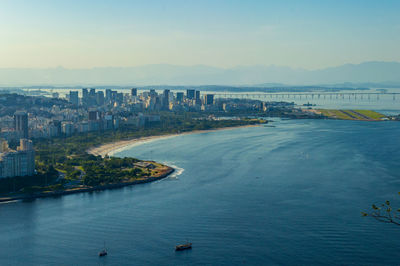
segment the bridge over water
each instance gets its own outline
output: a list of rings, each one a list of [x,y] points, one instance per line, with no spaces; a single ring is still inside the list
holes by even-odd
[[[282,100],[302,100],[306,99],[315,100],[322,100],[320,99],[329,100],[361,100],[378,101],[382,99],[388,100],[389,99],[396,101],[400,100],[400,93],[396,93],[376,92],[319,92],[285,93],[237,93],[227,92],[225,93],[218,93],[214,94],[216,98],[233,98],[250,99],[269,100],[273,100],[277,101]]]

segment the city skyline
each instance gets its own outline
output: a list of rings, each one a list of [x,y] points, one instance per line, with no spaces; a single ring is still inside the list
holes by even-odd
[[[400,54],[396,51],[400,40],[400,19],[397,15],[400,3],[395,1],[291,1],[283,3],[275,1],[203,1],[199,3],[188,3],[181,1],[120,1],[116,2],[100,1],[71,1],[67,2],[35,1],[22,1],[3,1],[0,13],[0,30],[3,40],[0,44],[1,68],[50,68],[60,66],[71,69],[101,67],[127,67],[157,64],[168,64],[188,66],[199,65],[208,65],[221,68],[228,68],[245,65],[273,65],[312,70],[348,64],[357,64],[368,61],[400,61]]]

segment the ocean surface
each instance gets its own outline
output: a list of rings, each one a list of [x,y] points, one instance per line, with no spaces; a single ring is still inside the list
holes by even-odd
[[[243,265],[400,265],[400,226],[378,222],[371,218],[362,218],[360,212],[370,209],[371,204],[390,200],[400,209],[400,131],[400,122],[370,122],[323,120],[278,120],[267,126],[253,127],[179,136],[147,143],[119,152],[117,156],[131,156],[163,162],[178,168],[173,176],[157,182],[101,192],[86,193],[0,205],[0,265]],[[187,240],[193,243],[193,250],[174,252],[174,246]],[[108,257],[100,258],[96,255],[103,247],[104,240],[109,253]]]

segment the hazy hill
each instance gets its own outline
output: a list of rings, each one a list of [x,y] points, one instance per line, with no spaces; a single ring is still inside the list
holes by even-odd
[[[317,70],[294,69],[289,67],[271,66],[240,66],[226,69],[201,65],[191,66],[180,66],[163,64],[157,65],[149,65],[134,67],[108,67],[85,69],[67,69],[62,67],[42,69],[4,68],[0,68],[0,86],[57,85],[65,85],[69,86],[76,85],[88,86],[93,85],[135,85],[139,86],[150,85],[256,85],[260,86],[278,84],[298,85],[333,84],[345,84],[356,83],[381,85],[383,83],[393,86],[400,86],[400,62],[366,62],[359,64],[349,64]]]

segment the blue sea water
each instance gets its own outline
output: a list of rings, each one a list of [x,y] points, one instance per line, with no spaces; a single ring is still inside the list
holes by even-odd
[[[172,177],[153,183],[100,192],[86,193],[0,205],[0,265],[243,265],[398,265],[400,260],[400,226],[380,223],[370,218],[362,218],[360,212],[369,209],[372,203],[380,203],[387,199],[400,208],[400,138],[400,124],[396,122],[373,122],[318,120],[286,120],[272,123],[275,127],[264,126],[185,135],[151,142],[119,152],[117,156],[131,156],[163,162],[178,167],[179,171]],[[187,241],[193,242],[193,250],[174,252],[174,245]],[[97,254],[103,247],[104,240],[110,254],[106,257],[98,259]]]

